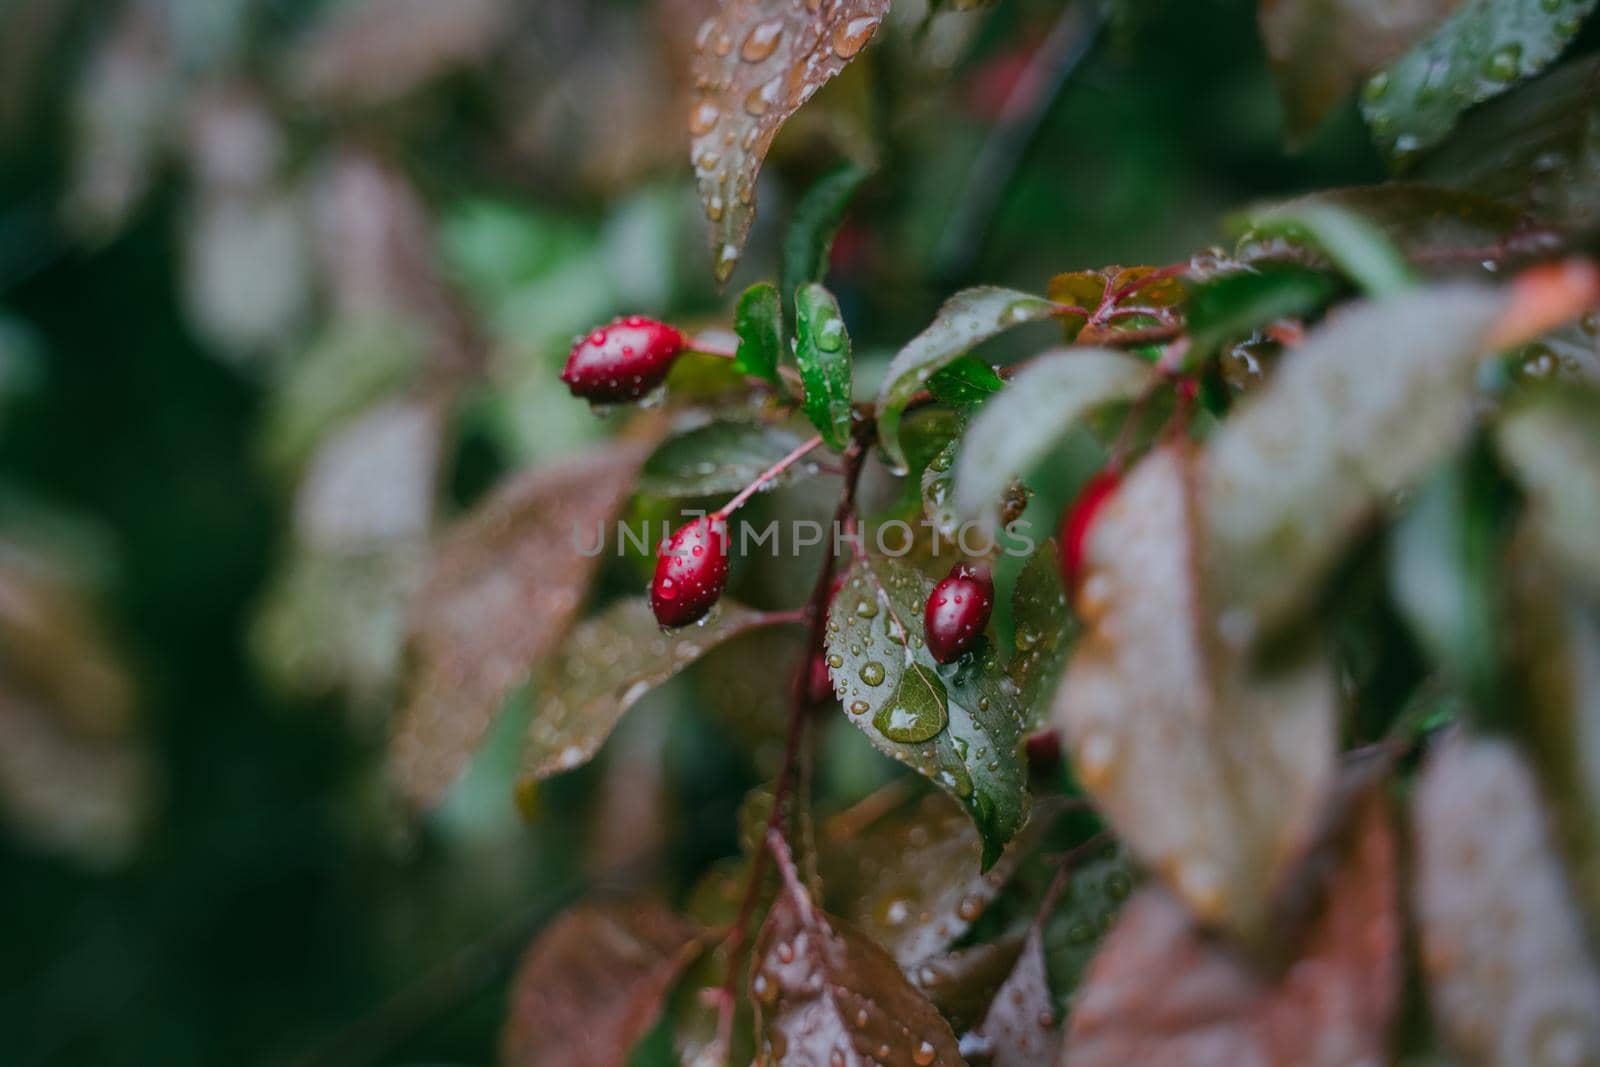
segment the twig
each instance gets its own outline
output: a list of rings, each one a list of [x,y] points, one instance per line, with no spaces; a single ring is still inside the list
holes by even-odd
[[[804,442],[776,462],[713,514],[724,519],[744,504],[747,500],[811,451],[822,444],[822,438],[817,435]]]
[[[1069,0],[1065,10],[1032,58],[1006,100],[1001,117],[968,172],[966,182],[937,253],[935,276],[943,282],[954,283],[964,277],[977,257],[996,212],[1049,109],[1069,75],[1088,52],[1104,19],[1097,0]]]

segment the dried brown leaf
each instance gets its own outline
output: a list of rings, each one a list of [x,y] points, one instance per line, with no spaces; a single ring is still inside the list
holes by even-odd
[[[1271,670],[1246,666],[1209,632],[1195,562],[1202,549],[1194,516],[1192,456],[1180,446],[1166,446],[1140,463],[1103,507],[1086,540],[1086,569],[1075,607],[1086,625],[1056,696],[1053,718],[1071,749],[1077,775],[1142,864],[1161,876],[1200,919],[1248,936],[1262,932],[1271,896],[1314,835],[1317,813],[1333,781],[1336,696],[1328,666],[1314,652]]]
[[[870,39],[889,9],[889,0],[726,0],[718,14],[703,24],[696,40],[695,80],[698,94],[688,115],[692,155],[702,204],[711,223],[711,246],[717,279],[726,280],[741,254],[754,215],[756,180],[762,163],[781,125],[825,83],[841,71]]]
[[[896,963],[865,935],[819,911],[803,885],[781,837],[769,836],[785,884],[770,912],[757,941],[750,989],[756,1005],[759,1063],[803,1067],[952,1067],[962,1063],[954,1033],[934,1007],[907,982]]]
[[[412,611],[411,636],[416,668],[410,698],[393,739],[391,757],[396,776],[411,799],[424,807],[437,802],[461,771],[507,694],[525,681],[564,634],[582,602],[601,555],[585,555],[579,542],[592,545],[596,528],[610,522],[625,502],[649,445],[639,442],[620,442],[576,460],[532,472],[512,481],[446,534]]]
[[[564,914],[537,938],[519,964],[511,994],[511,1006],[501,1037],[501,1063],[506,1067],[623,1067],[634,1045],[653,1026],[676,979],[703,947],[698,929],[648,897],[598,904],[581,904]]]
[[[1320,915],[1309,929],[1295,962],[1277,977],[1260,973],[1196,928],[1182,906],[1161,888],[1142,889],[1128,904],[1091,967],[1070,1019],[1065,1059],[1073,1067],[1337,1067],[1389,1062],[1389,1032],[1399,999],[1401,938],[1395,837],[1381,793],[1373,789],[1357,808],[1345,835],[1340,860],[1327,881]]]
[[[1549,1063],[1600,1064],[1600,973],[1586,949],[1583,928],[1545,819],[1535,782],[1519,752],[1506,740],[1451,737],[1427,764],[1414,796],[1416,871],[1413,890],[1430,1005],[1443,1036],[1470,1064],[1509,1067]]]

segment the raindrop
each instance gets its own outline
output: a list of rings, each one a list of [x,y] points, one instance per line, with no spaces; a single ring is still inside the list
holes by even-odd
[[[695,105],[691,112],[690,119],[690,131],[695,137],[703,136],[711,132],[717,124],[720,118],[720,112],[717,106],[709,100],[702,100]],[[704,167],[708,170],[713,164],[705,163],[706,155],[701,156]]]
[[[878,686],[884,681],[886,673],[884,665],[877,661],[869,661],[861,666],[858,673],[862,682],[869,686]]]
[[[872,35],[880,20],[871,16],[859,16],[837,26],[833,36],[833,50],[840,59],[849,59],[858,53]]]
[[[1484,76],[1495,81],[1506,82],[1515,79],[1520,71],[1522,50],[1520,44],[1512,43],[1499,48],[1489,56],[1485,62],[1483,72]]]
[[[740,54],[742,59],[748,62],[759,62],[769,57],[775,49],[782,35],[784,25],[780,19],[771,19],[757,25],[748,34],[741,48]]]

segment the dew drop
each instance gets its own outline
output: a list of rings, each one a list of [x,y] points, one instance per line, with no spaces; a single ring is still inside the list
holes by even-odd
[[[740,51],[741,58],[748,62],[759,62],[766,59],[774,52],[783,32],[783,22],[779,19],[771,19],[754,26],[746,37]]]
[[[859,16],[839,25],[835,30],[832,43],[835,54],[842,59],[849,59],[856,55],[871,37],[879,22],[877,18],[870,16]]]
[[[720,111],[716,105],[708,100],[702,100],[695,105],[691,112],[690,119],[690,131],[695,137],[703,136],[711,132],[717,124],[720,118]],[[712,164],[705,164],[708,170]],[[702,154],[702,162],[707,157]]]
[[[870,706],[866,701],[860,700],[856,700],[851,702],[848,710],[855,715],[860,715],[868,711]]]
[[[858,673],[862,682],[869,686],[877,686],[883,683],[886,673],[884,665],[877,661],[869,661],[861,666]]]
[[[914,1048],[912,1056],[913,1062],[920,1067],[928,1067],[932,1064],[936,1051],[933,1045],[924,1039]]]
[[[1484,76],[1494,81],[1507,82],[1516,78],[1520,71],[1522,50],[1520,44],[1512,43],[1498,49],[1489,56],[1485,62],[1483,70]]]

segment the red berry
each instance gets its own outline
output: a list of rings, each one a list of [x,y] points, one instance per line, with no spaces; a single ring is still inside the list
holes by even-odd
[[[1025,751],[1031,772],[1042,775],[1053,775],[1060,768],[1062,756],[1060,734],[1056,729],[1045,729],[1029,735],[1025,743]]]
[[[665,627],[681,627],[702,619],[719,599],[726,584],[729,569],[727,521],[723,516],[713,514],[693,520],[677,530],[661,545],[650,593],[651,605],[657,621]]]
[[[934,587],[925,605],[925,627],[928,649],[937,662],[946,663],[953,661],[969,649],[988,624],[994,602],[993,581],[988,567],[963,562],[955,566],[947,577]]]
[[[684,348],[686,340],[679,331],[661,322],[633,315],[594,330],[575,343],[560,377],[575,396],[597,402],[614,403],[640,399],[659,386],[665,379],[674,361]]]
[[[1095,475],[1084,485],[1077,498],[1064,515],[1059,534],[1058,548],[1060,569],[1064,585],[1069,593],[1075,590],[1081,578],[1088,533],[1101,507],[1121,482],[1120,474],[1106,469]]]

